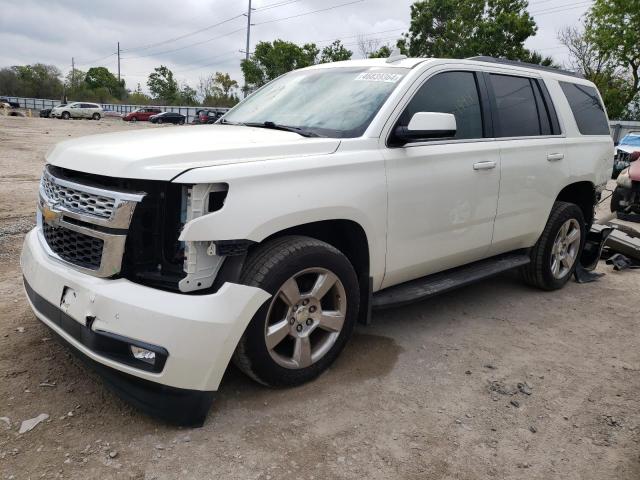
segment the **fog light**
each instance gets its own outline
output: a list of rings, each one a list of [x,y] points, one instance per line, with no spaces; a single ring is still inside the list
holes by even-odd
[[[152,365],[155,363],[156,356],[155,352],[132,345],[129,347],[134,358]]]

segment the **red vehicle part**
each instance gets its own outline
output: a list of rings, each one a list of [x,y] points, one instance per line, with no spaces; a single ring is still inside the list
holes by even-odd
[[[162,110],[158,108],[141,108],[124,116],[123,119],[125,121],[148,121],[150,117],[157,114],[162,112]]]
[[[632,181],[640,181],[640,162],[636,161],[640,156],[640,151],[634,152],[630,155],[631,162],[629,168],[629,176]]]

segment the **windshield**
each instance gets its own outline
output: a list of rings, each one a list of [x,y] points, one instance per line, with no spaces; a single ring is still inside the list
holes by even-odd
[[[626,135],[620,142],[620,145],[639,146],[640,146],[640,135],[636,135],[628,134],[630,135]]]
[[[398,68],[360,67],[336,67],[336,68],[295,71],[280,77],[263,87],[225,115],[221,123],[230,123],[258,125],[274,125],[292,127],[317,135],[338,138],[352,138],[362,135],[382,105],[406,73],[406,69]]]

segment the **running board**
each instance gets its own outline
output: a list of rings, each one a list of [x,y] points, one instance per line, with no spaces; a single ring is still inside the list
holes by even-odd
[[[380,309],[394,307],[410,303],[427,298],[461,287],[466,286],[475,282],[530,263],[530,258],[527,252],[523,250],[500,255],[449,270],[437,273],[387,288],[373,294],[372,301],[372,309]]]

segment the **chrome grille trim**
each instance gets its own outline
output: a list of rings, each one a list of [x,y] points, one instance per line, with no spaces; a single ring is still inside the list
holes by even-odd
[[[45,167],[40,185],[40,198],[50,205],[54,205],[57,210],[65,212],[70,217],[98,225],[113,228],[128,228],[135,206],[144,197],[144,193],[125,192],[113,190],[108,190],[89,185],[82,184],[52,175],[49,169]],[[75,197],[81,197],[80,201]]]
[[[108,190],[75,182],[52,175],[48,168],[45,168],[40,186],[37,217],[38,223],[38,237],[47,254],[59,261],[79,271],[93,276],[106,278],[118,274],[121,269],[128,229],[137,203],[141,201],[145,194]],[[50,245],[45,237],[43,227],[45,223],[51,227],[63,229],[57,233],[64,235],[65,229],[85,236],[99,239],[103,245],[98,268],[82,265],[69,260],[74,256],[54,251],[60,245]],[[84,200],[91,198],[98,200],[107,199],[109,204],[113,201],[112,207],[106,215],[107,208],[103,209],[100,215],[80,203],[67,201],[68,194],[79,196]],[[107,232],[99,227],[108,227]],[[81,221],[80,224],[69,220]]]

